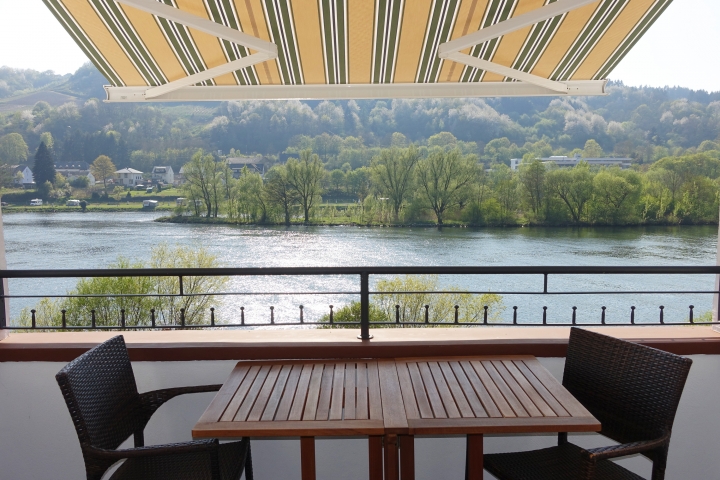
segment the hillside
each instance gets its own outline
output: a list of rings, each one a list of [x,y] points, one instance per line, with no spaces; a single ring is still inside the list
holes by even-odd
[[[105,79],[88,63],[72,75],[61,76],[46,72],[0,68],[0,137],[19,132],[32,155],[39,143],[41,134],[48,131],[55,140],[55,153],[60,161],[92,160],[101,154],[107,154],[119,165],[146,170],[156,164],[182,165],[198,147],[211,151],[257,153],[276,158],[282,152],[313,148],[330,167],[348,163],[353,169],[368,163],[377,148],[395,143],[455,144],[487,163],[505,162],[531,152],[536,155],[567,154],[582,148],[591,140],[597,154],[632,157],[636,163],[649,163],[666,156],[716,148],[720,137],[720,92],[710,93],[679,88],[639,88],[610,83],[607,96],[582,98],[543,98],[441,99],[368,101],[237,101],[214,103],[162,104],[103,104]]]

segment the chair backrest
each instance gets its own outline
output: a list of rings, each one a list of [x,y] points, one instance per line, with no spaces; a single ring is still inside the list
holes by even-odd
[[[57,374],[56,378],[66,402],[78,434],[81,444],[107,449],[115,449],[141,426],[140,399],[125,343],[122,336],[117,336],[93,348],[68,364]]]
[[[656,439],[671,431],[676,412],[692,361],[677,355],[578,328],[572,327],[564,373],[563,384],[602,424],[602,434],[622,443]]]

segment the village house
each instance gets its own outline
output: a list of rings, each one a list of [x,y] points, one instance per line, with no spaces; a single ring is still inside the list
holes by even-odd
[[[32,188],[35,186],[34,177],[32,171],[28,165],[23,164],[11,166],[11,173],[13,177],[13,181],[14,185],[18,186],[22,186],[24,188]]]
[[[249,171],[259,173],[260,175],[264,175],[266,167],[265,158],[261,156],[257,156],[253,157],[239,157],[227,158],[226,162],[233,173],[233,178],[239,178],[243,168],[247,167]]]
[[[175,182],[175,176],[172,167],[168,166],[154,166],[151,174],[151,178],[153,183],[163,183],[169,185],[173,185]]]
[[[115,172],[116,183],[123,186],[130,187],[143,184],[143,180],[142,176],[143,172],[130,168],[125,168]]]
[[[84,177],[88,178],[88,184],[91,186],[95,185],[96,181],[95,177],[90,171],[90,165],[86,162],[79,161],[81,162],[73,162],[61,164],[56,164],[55,167],[56,172],[61,174],[70,182],[80,177]]]

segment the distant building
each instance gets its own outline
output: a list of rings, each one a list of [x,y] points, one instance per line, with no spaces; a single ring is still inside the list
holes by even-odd
[[[175,176],[172,167],[168,166],[155,166],[151,172],[151,176],[153,183],[162,183],[172,185],[175,183]]]
[[[176,185],[180,185],[184,184],[186,180],[185,177],[185,166],[181,167],[178,173],[174,175],[174,180]]]
[[[96,180],[90,171],[90,165],[86,162],[68,162],[70,163],[55,164],[56,172],[62,174],[69,182],[80,177],[84,177],[88,178],[88,184],[91,186],[96,184]]]
[[[25,188],[32,188],[35,186],[34,177],[32,171],[28,165],[23,164],[11,166],[11,173],[13,176],[13,181],[14,185]],[[22,173],[22,177],[17,174]]]
[[[545,164],[553,163],[560,168],[572,168],[582,161],[586,162],[591,166],[603,166],[608,167],[617,166],[623,169],[630,168],[632,160],[631,158],[615,158],[611,157],[601,158],[583,158],[578,154],[573,157],[563,156],[552,156],[538,159]],[[523,159],[510,159],[510,166],[512,170],[517,170]]]
[[[255,157],[241,157],[227,158],[227,164],[233,172],[234,179],[239,177],[243,168],[247,167],[251,171],[257,172],[261,175],[265,175],[266,161],[263,156],[257,156]]]
[[[143,184],[142,172],[131,168],[125,168],[115,172],[116,183],[120,185],[130,187]]]

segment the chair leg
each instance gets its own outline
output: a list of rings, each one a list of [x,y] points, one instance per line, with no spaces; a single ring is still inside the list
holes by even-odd
[[[251,439],[247,438],[247,449],[244,468],[245,480],[254,480],[253,474],[253,470],[251,452],[251,445],[250,440]]]
[[[568,433],[566,432],[559,432],[558,435],[558,446],[560,446],[568,443]]]

